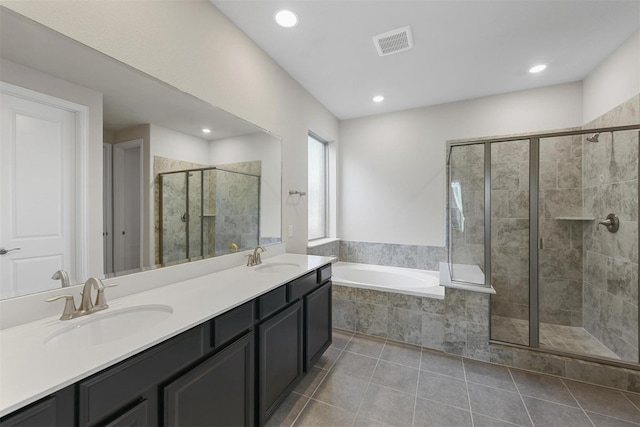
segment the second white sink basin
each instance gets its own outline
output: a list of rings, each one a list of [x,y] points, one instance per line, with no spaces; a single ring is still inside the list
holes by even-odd
[[[110,342],[132,335],[156,325],[170,317],[173,312],[173,308],[166,305],[142,305],[112,311],[108,310],[90,314],[78,321],[71,320],[72,324],[49,335],[44,341],[45,347],[69,348],[79,348],[99,345]]]
[[[272,263],[266,263],[257,267],[255,271],[263,273],[280,273],[290,271],[300,267],[300,265],[295,263],[281,262],[274,262]]]

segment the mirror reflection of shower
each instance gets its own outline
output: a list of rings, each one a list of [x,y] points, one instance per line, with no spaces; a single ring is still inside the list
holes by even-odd
[[[167,264],[210,257],[233,251],[251,249],[259,244],[260,162],[245,162],[235,170],[230,170],[213,167],[164,173],[160,174],[159,210],[161,222],[159,231],[160,263]]]

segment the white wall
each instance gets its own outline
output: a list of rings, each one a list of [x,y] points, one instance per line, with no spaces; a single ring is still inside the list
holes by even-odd
[[[583,124],[587,123],[640,93],[640,31],[638,31],[595,68],[583,82],[584,97],[583,112]]]
[[[306,159],[307,153],[307,131],[311,129],[329,140],[338,140],[338,120],[283,70],[265,53],[209,2],[204,0],[115,2],[106,0],[88,1],[52,1],[40,0],[26,1],[2,0],[2,5],[56,30],[93,48],[217,106],[282,137],[283,143],[283,194],[291,188],[307,189]],[[306,253],[307,204],[294,205],[283,203],[283,226],[293,225],[296,232],[294,238],[285,238],[288,251]]]
[[[248,135],[211,141],[209,147],[209,164],[214,165],[250,161],[261,161],[262,169],[260,199],[261,208],[260,215],[260,237],[281,237],[281,226],[280,222],[281,204],[280,200],[282,192],[281,183],[281,140],[269,134],[260,132]]]
[[[340,197],[338,202],[339,236],[346,240],[440,246],[445,245],[445,153],[447,140],[559,129],[582,125],[582,83],[560,85],[393,113],[343,121],[340,125],[339,172]]]

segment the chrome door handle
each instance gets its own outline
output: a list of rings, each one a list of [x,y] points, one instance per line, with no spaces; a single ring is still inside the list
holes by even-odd
[[[1,249],[0,250],[0,255],[4,255],[13,251],[18,251],[22,249],[20,248],[4,249],[5,248]]]

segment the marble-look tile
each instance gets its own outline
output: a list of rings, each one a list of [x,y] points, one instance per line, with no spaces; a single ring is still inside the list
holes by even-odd
[[[497,364],[508,366],[513,366],[513,349],[508,347],[492,344],[490,344],[490,362]]]
[[[313,399],[344,409],[351,412],[356,412],[363,400],[368,384],[368,380],[354,377],[344,374],[339,374],[329,373],[317,389],[313,395]]]
[[[465,381],[425,371],[421,371],[417,391],[418,397],[434,401],[467,410],[469,409],[469,403],[467,391],[467,386]]]
[[[528,161],[529,157],[529,144],[528,140],[518,140],[514,141],[510,141],[491,144],[491,154],[492,164],[505,163],[515,163]]]
[[[334,328],[332,332],[332,342],[331,347],[335,348],[339,350],[343,350],[346,346],[354,334],[352,331],[338,329]]]
[[[492,165],[492,173],[491,182],[492,190],[515,190],[519,189],[520,167],[518,163],[498,163]]]
[[[566,427],[581,427],[590,424],[590,421],[582,409],[574,407],[569,407],[556,403],[549,402],[525,396],[523,400],[534,424],[542,426],[547,425],[554,425]]]
[[[357,288],[357,294],[356,301],[359,303],[370,304],[374,304],[386,306],[388,305],[388,297],[389,293],[387,292],[361,288]]]
[[[332,294],[333,298],[345,300],[355,301],[357,293],[357,288],[349,286],[345,286],[339,285],[334,283],[332,287]]]
[[[582,216],[582,189],[559,189],[557,190],[549,189],[544,191],[544,215],[546,218],[550,218],[572,216]]]
[[[569,249],[548,249],[546,248],[539,251],[539,273],[541,277],[552,277],[572,280],[578,282],[582,282],[582,251]]]
[[[601,289],[606,289],[606,276],[608,265],[608,261],[609,257],[604,257],[592,251],[585,251],[584,272],[584,281]]]
[[[557,279],[541,277],[539,283],[539,304],[546,309],[557,310],[579,310],[582,306],[582,282],[565,279]]]
[[[471,415],[469,411],[453,407],[440,403],[418,398],[416,401],[414,426],[443,426],[472,427]],[[497,427],[494,423],[492,426]]]
[[[311,397],[325,377],[329,371],[315,367],[312,367],[302,379],[295,388],[294,391],[299,394],[304,396]]]
[[[566,380],[563,380],[581,406],[584,410],[637,423],[640,423],[640,412],[620,391],[575,382]]]
[[[481,360],[488,362],[490,361],[489,338],[489,326],[468,322],[467,327],[466,345],[465,354],[472,359]]]
[[[467,321],[483,325],[489,325],[489,294],[469,292],[467,296],[466,307],[466,319]]]
[[[356,309],[357,322],[356,323],[356,331],[364,334],[382,337],[386,337],[388,332],[388,307],[386,306],[370,304],[358,303]]]
[[[637,141],[630,140],[622,141],[617,141],[616,139],[611,150],[607,151],[607,165],[610,171],[609,176],[610,182],[619,182],[633,180],[638,178],[638,146]]]
[[[623,339],[632,346],[636,348],[636,354],[637,356],[638,340],[638,329],[639,325],[638,318],[638,306],[627,302],[623,300],[622,317],[622,334],[621,338]]]
[[[480,415],[476,413],[472,413],[473,422],[473,426],[476,427],[516,427],[517,425],[515,424],[489,417],[489,416]]]
[[[404,427],[412,424],[415,405],[415,396],[414,396],[372,383],[370,384],[362,404],[359,410],[359,414],[366,415],[367,417],[391,426],[395,426]]]
[[[415,395],[419,371],[417,367],[413,368],[398,364],[380,360],[377,365],[371,380],[374,383],[413,395]]]
[[[566,359],[565,365],[566,369],[565,376],[568,378],[620,389],[625,389],[627,378],[623,371],[614,367],[594,363],[573,359]],[[569,388],[573,391],[572,387]]]
[[[624,259],[637,264],[638,262],[638,222],[621,221],[619,230],[616,234],[615,245],[615,250],[616,258]]]
[[[432,351],[423,349],[422,354],[422,358],[420,368],[421,371],[427,371],[460,379],[464,379],[465,377],[462,359],[461,357],[456,356],[442,352]]]
[[[417,296],[398,293],[392,292],[388,292],[388,305],[392,307],[416,311],[421,311],[422,307],[422,298]]]
[[[492,224],[491,237],[493,246],[527,248],[529,243],[529,219],[519,219],[505,218],[498,222]]]
[[[444,313],[444,300],[437,299],[426,297],[422,297],[422,311],[428,313],[443,315]]]
[[[296,425],[303,426],[316,426],[320,427],[337,426],[345,426],[353,424],[356,417],[354,413],[332,406],[322,402],[311,399],[296,421]]]
[[[362,355],[345,351],[339,357],[331,370],[331,374],[336,375],[344,375],[369,381],[373,373],[378,359]]]
[[[388,314],[388,327],[387,338],[398,341],[420,345],[423,339],[422,326],[422,321],[423,315],[421,311],[408,310],[399,308],[389,307]]]
[[[582,157],[575,157],[562,163],[562,167],[558,167],[558,188],[582,188]]]
[[[613,417],[609,417],[599,414],[587,411],[586,413],[595,426],[596,427],[637,427],[638,424],[625,421],[618,418]]]
[[[337,328],[354,331],[356,330],[357,313],[356,309],[357,305],[354,301],[349,301],[336,298],[332,298],[332,325]]]
[[[379,359],[414,368],[419,368],[421,357],[421,346],[415,346],[402,343],[387,341],[381,354]]]
[[[621,296],[626,301],[631,301],[637,303],[638,299],[638,264],[632,263],[621,259],[607,258],[607,270],[606,277],[607,291],[612,294]]]
[[[516,393],[476,384],[468,383],[471,411],[475,414],[489,416],[501,420],[523,426],[532,426],[531,421],[519,395]]]
[[[356,334],[351,339],[344,349],[346,351],[372,357],[378,359],[385,344],[385,340],[364,335]]]
[[[577,407],[578,405],[566,386],[559,378],[546,375],[537,374],[516,369],[510,369],[511,372],[520,394],[565,405]]]
[[[425,348],[439,350],[444,350],[444,343],[445,327],[444,316],[439,314],[423,313],[422,316],[422,340],[420,344]]]
[[[467,381],[492,387],[514,392],[517,391],[516,387],[510,374],[508,368],[494,364],[464,359],[464,365]]]

